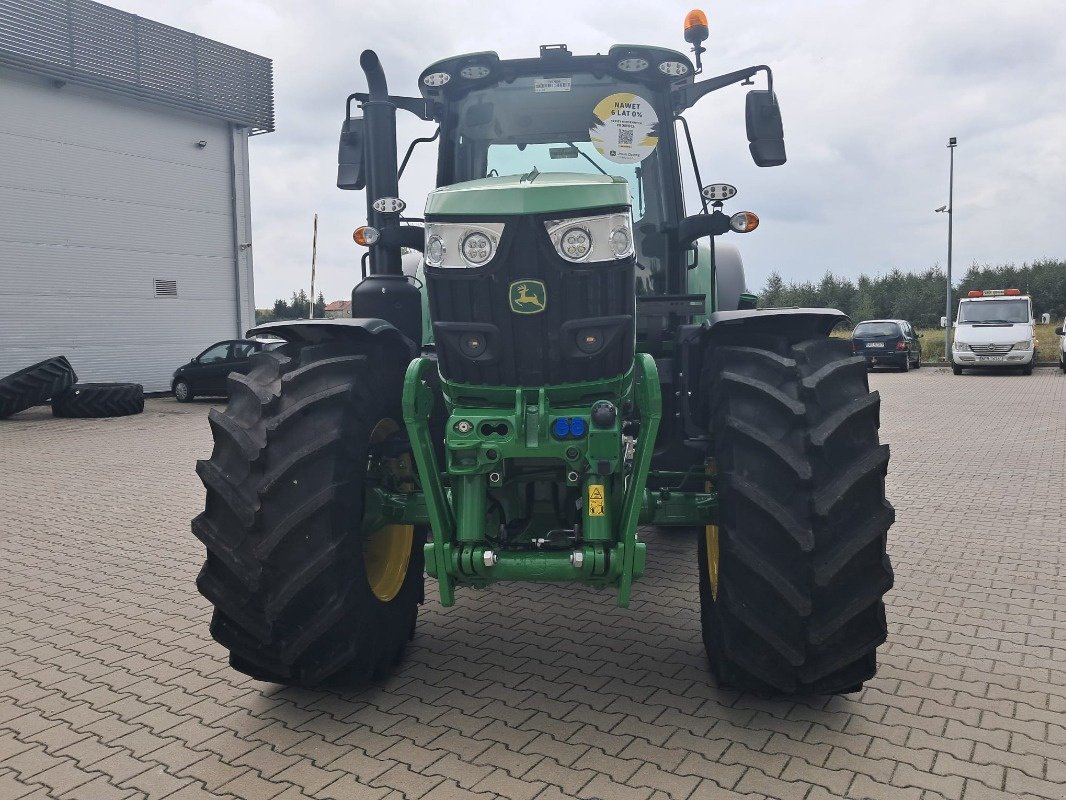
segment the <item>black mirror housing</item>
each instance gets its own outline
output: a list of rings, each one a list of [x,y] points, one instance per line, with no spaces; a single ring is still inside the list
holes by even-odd
[[[351,190],[362,190],[366,183],[366,172],[364,162],[364,150],[365,132],[364,119],[360,117],[346,119],[342,125],[338,154],[338,171],[337,186],[342,189]]]
[[[778,166],[787,162],[783,136],[783,126],[780,108],[774,93],[768,90],[751,90],[746,97],[746,127],[750,150],[754,163],[760,167]]]
[[[1066,335],[1066,333],[1064,333],[1064,327],[1059,327],[1054,330],[1055,335],[1061,336]]]

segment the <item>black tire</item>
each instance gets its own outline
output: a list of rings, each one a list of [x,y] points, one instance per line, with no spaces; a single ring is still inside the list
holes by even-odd
[[[916,359],[914,365],[913,365],[915,369],[920,369],[922,365],[921,360],[921,354],[920,349],[916,355]]]
[[[1034,366],[1032,362],[1023,368],[1022,374],[1026,376],[1031,376],[1033,373]]]
[[[215,443],[211,458],[197,463],[197,471],[207,489],[206,510],[192,521],[193,533],[205,544],[208,556],[196,582],[200,592],[215,605],[211,635],[230,651],[231,666],[260,680],[295,685],[354,684],[385,675],[397,661],[414,630],[417,608],[423,598],[423,533],[415,529],[391,600],[376,596],[366,569],[363,548],[371,536],[362,527],[371,435],[383,418],[396,421],[402,432],[400,404],[406,360],[376,344],[358,346],[342,341],[301,347],[293,344],[252,356],[249,374],[229,376],[230,399],[224,411],[212,410],[209,417]],[[406,434],[398,446],[407,454]]]
[[[711,532],[698,538],[703,637],[712,671],[721,685],[770,694],[830,694],[855,691],[876,672],[876,650],[888,636],[883,597],[894,581],[887,549],[887,534],[895,513],[883,494],[889,447],[878,443],[880,397],[869,389],[863,358],[852,356],[846,342],[825,338],[794,342],[782,337],[761,336],[719,345],[706,353],[703,367],[719,494],[717,583],[712,585],[709,555],[713,547]]]
[[[52,411],[54,416],[68,418],[98,418],[127,416],[142,413],[144,409],[144,397],[143,388],[140,384],[128,383],[88,383],[77,384],[52,397]]]
[[[35,405],[43,404],[76,382],[77,376],[66,357],[58,356],[38,363],[0,379],[0,419],[6,418]]]
[[[901,368],[900,366],[900,371],[906,373],[910,371],[911,367],[910,361],[909,354],[905,354]]]
[[[963,371],[962,367],[952,363],[952,371],[955,376],[962,375]]]
[[[177,402],[187,403],[192,401],[196,397],[187,381],[179,378],[173,382],[172,391]]]

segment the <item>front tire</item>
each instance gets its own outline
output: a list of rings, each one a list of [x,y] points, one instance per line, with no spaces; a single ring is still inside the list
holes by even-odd
[[[173,393],[177,401],[183,403],[191,402],[195,396],[186,380],[182,379],[177,379],[173,386]]]
[[[880,395],[869,392],[863,360],[852,355],[843,341],[825,338],[794,342],[782,337],[761,336],[718,345],[706,354],[703,367],[719,494],[719,522],[698,539],[703,637],[711,668],[720,685],[773,694],[828,694],[855,691],[876,672],[876,649],[888,636],[883,596],[894,583],[886,545],[895,512],[883,494],[889,447],[878,443]]]
[[[200,591],[215,606],[210,633],[230,651],[232,667],[261,680],[295,685],[354,684],[385,675],[397,661],[412,634],[423,591],[422,541],[411,526],[385,526],[369,531],[364,523],[365,495],[371,484],[393,479],[398,462],[411,460],[399,408],[406,360],[376,344],[357,346],[342,341],[300,347],[291,343],[273,352],[254,354],[248,375],[232,374],[229,379],[230,399],[225,411],[212,410],[209,418],[215,442],[211,458],[196,465],[207,492],[206,510],[192,521],[193,533],[206,545],[207,557],[196,583]]]

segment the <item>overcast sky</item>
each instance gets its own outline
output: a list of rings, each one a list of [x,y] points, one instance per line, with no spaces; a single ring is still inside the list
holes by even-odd
[[[711,23],[704,77],[759,63],[771,65],[784,117],[788,164],[763,170],[750,163],[744,134],[742,86],[716,92],[688,112],[704,181],[734,183],[740,192],[726,210],[755,210],[763,223],[747,237],[731,234],[743,251],[750,287],[758,289],[773,269],[789,279],[818,279],[827,270],[850,276],[946,264],[947,218],[932,211],[948,201],[948,136],[956,136],[954,269],[960,274],[972,263],[1002,263],[1066,257],[1066,16],[1061,0],[948,0],[938,3],[915,0],[749,0],[703,4]],[[274,61],[277,131],[250,141],[256,301],[261,308],[309,284],[312,214],[319,213],[318,283],[328,300],[345,298],[358,278],[359,255],[350,233],[366,219],[363,195],[335,188],[337,137],[347,94],[365,89],[356,61],[364,47],[378,50],[394,94],[416,94],[420,69],[437,59],[464,52],[495,50],[504,58],[535,56],[541,43],[566,42],[576,54],[604,52],[614,43],[637,43],[685,49],[681,24],[691,2],[526,2],[314,0],[109,0],[110,5],[269,57]],[[413,210],[421,208],[434,177],[432,149],[423,146],[405,175],[400,192]],[[400,113],[399,142],[432,132],[432,126]]]

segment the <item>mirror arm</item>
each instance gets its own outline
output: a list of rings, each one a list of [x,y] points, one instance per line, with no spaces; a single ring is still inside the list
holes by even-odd
[[[435,121],[434,113],[438,104],[430,102],[423,98],[418,98],[389,95],[382,99],[392,104],[398,108],[409,112],[425,121]],[[352,117],[352,104],[353,100],[359,103],[360,107],[371,99],[369,94],[364,92],[357,92],[349,95],[346,102],[347,117]]]
[[[768,91],[773,92],[773,77],[771,68],[766,65],[756,65],[722,75],[697,83],[688,84],[675,92],[675,110],[678,114],[694,105],[705,95],[722,88],[738,83],[746,82],[760,71],[766,72]]]
[[[708,215],[703,214],[687,217],[682,220],[677,230],[679,249],[685,249],[698,239],[707,236],[716,236],[730,231],[730,218],[719,209]]]

